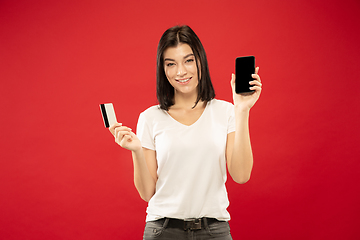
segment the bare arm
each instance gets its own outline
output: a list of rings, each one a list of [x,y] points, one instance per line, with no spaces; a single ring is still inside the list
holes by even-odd
[[[143,148],[142,150],[132,152],[132,155],[134,167],[134,184],[142,199],[148,202],[155,193],[156,184],[157,178],[157,167],[155,151],[148,149]]]
[[[227,141],[227,159],[228,169],[230,174],[235,182],[242,184],[247,182],[250,178],[251,173],[253,165],[253,158],[250,140],[248,124],[248,119],[249,113],[244,112],[236,115],[236,131],[228,134]]]
[[[134,167],[134,184],[142,199],[148,202],[155,193],[155,189],[157,178],[157,171],[156,152],[153,150],[142,148],[141,143],[137,136],[132,132],[130,128],[123,126],[119,122],[109,128],[110,132],[114,135],[116,143],[122,147],[132,152],[133,163]]]
[[[252,85],[251,89],[256,91],[251,95],[246,96],[235,93],[235,75],[232,76],[231,84],[233,91],[234,106],[235,116],[235,132],[229,133],[227,138],[226,155],[227,163],[229,172],[235,182],[240,183],[246,183],[250,178],[251,173],[253,166],[253,157],[250,139],[249,128],[249,113],[251,108],[259,98],[261,92],[261,88],[262,84],[258,73],[259,68],[256,68],[255,74],[253,76],[255,80],[249,83]]]

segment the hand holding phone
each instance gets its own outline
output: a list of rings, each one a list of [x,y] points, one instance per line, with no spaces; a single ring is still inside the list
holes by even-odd
[[[238,94],[251,94],[255,91],[248,89],[252,86],[248,83],[254,80],[251,75],[255,73],[255,57],[253,56],[246,56],[244,57],[240,57],[236,58],[235,65],[235,78],[236,76],[235,83],[235,92]]]

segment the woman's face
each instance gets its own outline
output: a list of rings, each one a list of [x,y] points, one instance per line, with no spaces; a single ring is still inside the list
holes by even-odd
[[[173,86],[175,90],[175,94],[184,93],[182,94],[197,93],[198,79],[198,71],[195,57],[191,48],[188,44],[180,44],[175,47],[170,47],[165,50],[163,55],[164,59],[164,71],[169,83]]]

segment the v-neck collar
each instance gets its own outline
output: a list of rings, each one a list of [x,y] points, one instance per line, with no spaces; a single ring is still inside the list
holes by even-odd
[[[180,122],[173,118],[168,112],[169,111],[165,111],[168,116],[169,117],[173,120],[172,121],[176,122],[179,125],[189,128],[197,124],[203,117],[208,108],[208,104],[209,105],[211,101],[208,101],[202,113],[198,119],[193,123],[191,125],[187,125]]]

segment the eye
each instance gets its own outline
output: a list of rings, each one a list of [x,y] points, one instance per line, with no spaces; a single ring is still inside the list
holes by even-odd
[[[170,67],[176,64],[173,63],[167,63],[166,66],[168,67]]]
[[[194,59],[188,59],[187,58],[186,63],[190,63],[194,61]]]

